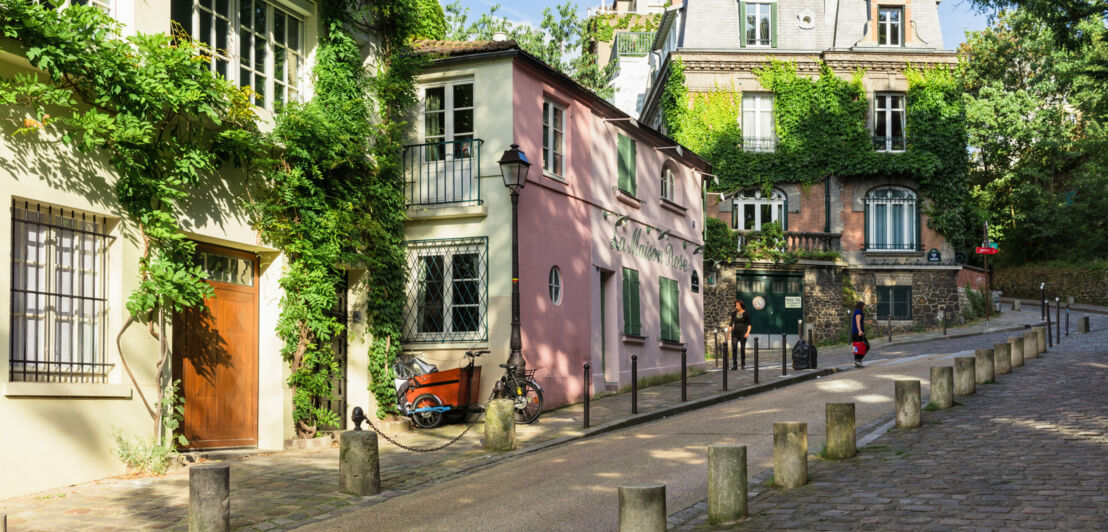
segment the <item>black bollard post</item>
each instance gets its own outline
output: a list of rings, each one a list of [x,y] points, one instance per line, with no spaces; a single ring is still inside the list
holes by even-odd
[[[729,365],[725,355],[724,361],[722,368],[722,391],[727,391],[728,387],[728,369]]]
[[[943,336],[947,336],[947,324],[945,308],[942,312],[942,318]]]
[[[1056,296],[1056,302],[1055,337],[1056,343],[1060,344],[1061,334],[1061,313],[1060,298]]]
[[[715,367],[719,367],[719,346],[718,331],[713,331],[714,345],[715,348],[714,351]]]
[[[1041,319],[1046,320],[1047,318],[1046,304],[1045,291],[1045,283],[1040,283],[1041,299]]]
[[[687,401],[687,348],[683,347],[681,353],[681,401],[683,402]]]
[[[818,369],[818,351],[815,347],[814,340],[814,330],[809,328],[807,342],[811,349],[810,365],[811,369]]]
[[[1047,345],[1048,348],[1053,347],[1052,330],[1051,321],[1051,317],[1049,311],[1046,314],[1046,323]]]
[[[782,334],[782,357],[781,362],[782,368],[782,376],[787,376],[787,340],[786,334]]]
[[[759,381],[759,341],[758,337],[754,337],[754,382],[756,385]]]
[[[637,367],[637,355],[631,355],[631,374],[632,382],[631,386],[632,398],[631,397],[632,405],[632,414],[637,414],[638,412],[637,394],[638,390]]]
[[[888,342],[893,342],[892,317],[891,307],[887,322],[888,332]]]
[[[583,367],[584,369],[583,374],[584,386],[583,415],[583,428],[589,428],[590,421],[589,416],[590,397],[591,367],[589,363],[585,363]]]
[[[1065,328],[1065,334],[1068,338],[1069,334],[1069,326],[1070,310],[1070,306],[1068,302],[1066,307]]]

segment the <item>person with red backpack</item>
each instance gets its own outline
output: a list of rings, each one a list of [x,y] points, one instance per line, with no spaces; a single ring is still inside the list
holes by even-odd
[[[870,347],[869,342],[864,333],[864,308],[865,304],[861,301],[857,301],[851,317],[851,336],[852,348],[854,355],[854,363],[855,367],[862,368],[862,359],[868,351]]]

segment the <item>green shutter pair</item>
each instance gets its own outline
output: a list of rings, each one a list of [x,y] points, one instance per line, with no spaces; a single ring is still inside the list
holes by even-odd
[[[619,189],[634,196],[636,192],[636,161],[637,149],[635,141],[624,135],[618,134],[618,185]]]
[[[639,297],[639,282],[638,271],[627,268],[623,268],[622,272],[623,274],[623,301],[624,335],[641,336],[641,329]]]
[[[662,277],[659,277],[659,284],[660,318],[661,326],[661,339],[666,341],[679,342],[680,338],[679,298],[678,285],[675,280]]]
[[[778,6],[776,1],[770,4],[770,17],[771,47],[778,48],[778,34],[777,30],[778,22]],[[740,40],[740,47],[747,47],[747,37],[746,33],[747,23],[746,19],[747,7],[748,2],[739,2]]]

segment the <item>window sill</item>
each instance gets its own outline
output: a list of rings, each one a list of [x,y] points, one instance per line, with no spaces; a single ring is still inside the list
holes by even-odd
[[[672,341],[668,340],[660,340],[658,343],[659,348],[666,350],[671,350],[680,351],[685,349],[685,343]]]
[[[549,172],[544,171],[543,176],[564,185],[568,185],[568,180],[565,178]]]
[[[637,208],[641,208],[642,204],[642,201],[633,195],[621,189],[616,188],[616,196],[618,200],[632,207]]]
[[[132,399],[132,389],[130,385],[112,384],[68,383],[9,382],[8,382],[0,385],[4,397],[45,398],[92,398],[115,399]]]
[[[489,349],[487,339],[465,340],[445,340],[441,341],[414,339],[403,339],[404,351],[411,351],[454,350],[460,350]]]
[[[643,345],[647,339],[645,336],[633,335],[625,334],[621,334],[621,339],[623,343],[628,343],[632,344]]]
[[[865,249],[864,252],[868,255],[879,255],[883,254],[898,255],[918,255],[922,256],[926,254],[925,251],[910,249],[899,250],[895,249]]]
[[[407,207],[406,212],[408,221],[417,221],[431,219],[445,219],[478,218],[486,217],[488,213],[488,208],[486,204],[468,206],[446,205],[439,206],[415,205]]]
[[[661,206],[666,209],[681,215],[685,215],[687,212],[687,208],[676,203],[668,199],[662,198],[660,202]]]

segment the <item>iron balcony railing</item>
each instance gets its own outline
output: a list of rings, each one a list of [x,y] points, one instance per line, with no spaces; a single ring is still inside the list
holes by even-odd
[[[407,205],[427,205],[456,204],[477,205],[481,203],[479,176],[482,139],[466,139],[452,141],[407,145],[404,150],[405,193]]]
[[[906,148],[906,144],[905,137],[901,136],[874,136],[873,139],[874,146],[877,151],[904,151]]]
[[[744,151],[753,152],[775,152],[778,139],[774,136],[770,137],[745,137],[742,139],[742,143]]]
[[[615,48],[617,56],[644,56],[650,53],[651,46],[654,40],[655,32],[620,32],[615,35]]]
[[[807,251],[814,252],[828,252],[841,250],[841,234],[836,233],[784,231],[785,247],[782,251],[789,252]],[[744,243],[761,235],[761,230],[732,230],[733,237],[736,241],[736,250],[742,251]]]
[[[924,251],[922,242],[918,243],[911,242],[891,243],[884,243],[866,242],[866,251]]]

